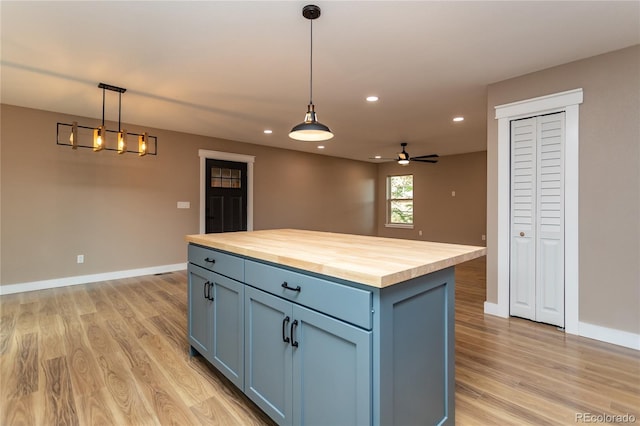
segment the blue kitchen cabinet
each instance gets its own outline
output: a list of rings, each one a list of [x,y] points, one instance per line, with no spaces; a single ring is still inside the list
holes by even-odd
[[[213,302],[210,297],[211,289],[212,272],[189,263],[188,268],[188,329],[189,341],[191,345],[191,354],[194,355],[194,350],[210,361],[213,336],[211,332],[211,326],[213,322],[213,313],[214,307]]]
[[[359,328],[254,288],[247,287],[245,293],[246,354],[245,373],[245,394],[280,425],[370,425],[371,418],[371,332]]]
[[[212,271],[207,270],[194,264],[188,264],[188,294],[189,312],[188,321],[189,339],[191,346],[191,354],[198,352],[238,387],[242,388],[244,379],[244,284]]]

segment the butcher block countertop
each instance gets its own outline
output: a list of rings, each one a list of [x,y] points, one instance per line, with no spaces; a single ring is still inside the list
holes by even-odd
[[[192,235],[185,236],[187,242],[192,243],[286,266],[381,288],[398,283],[486,255],[486,247],[481,247],[411,240],[289,229],[268,230]]]

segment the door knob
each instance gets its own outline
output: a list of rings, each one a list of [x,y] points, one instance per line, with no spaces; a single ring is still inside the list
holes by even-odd
[[[525,235],[525,233],[524,232],[520,232],[519,236],[520,235],[522,237],[526,236]]]

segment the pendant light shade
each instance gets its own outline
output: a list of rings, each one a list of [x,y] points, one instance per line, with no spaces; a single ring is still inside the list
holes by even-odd
[[[317,121],[317,117],[315,111],[315,107],[312,100],[313,78],[313,20],[317,19],[320,15],[321,11],[319,7],[315,5],[308,5],[303,8],[302,14],[305,18],[310,20],[311,25],[310,64],[310,98],[307,111],[303,122],[293,127],[289,135],[290,138],[302,141],[324,141],[333,138],[334,135],[329,128],[329,127]]]
[[[309,104],[308,109],[303,122],[293,127],[289,135],[293,139],[304,141],[324,141],[333,138],[333,134],[327,126],[317,121],[317,117],[314,108],[314,104]]]

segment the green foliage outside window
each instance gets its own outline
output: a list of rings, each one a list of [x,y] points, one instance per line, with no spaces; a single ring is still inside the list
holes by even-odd
[[[413,175],[404,175],[400,176],[388,176],[388,220],[390,224],[413,224]]]

